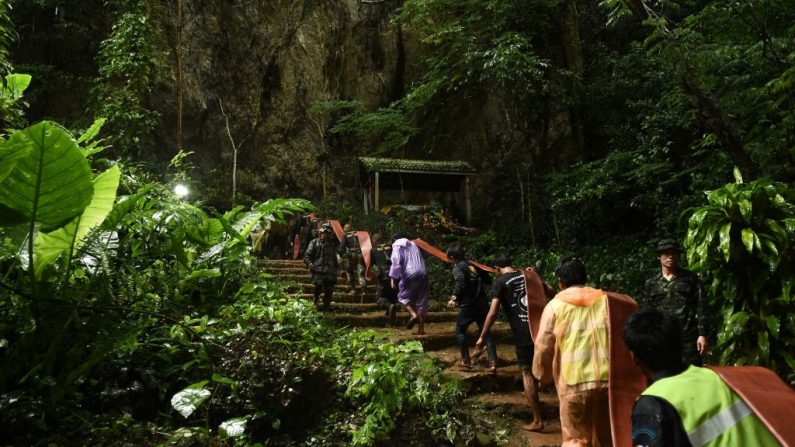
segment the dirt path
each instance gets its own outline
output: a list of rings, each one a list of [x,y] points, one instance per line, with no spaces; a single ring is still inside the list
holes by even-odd
[[[463,370],[455,366],[459,356],[454,336],[456,313],[445,310],[431,311],[426,326],[427,335],[420,337],[414,336],[410,330],[405,329],[405,324],[408,320],[408,312],[399,312],[396,327],[389,327],[384,310],[375,304],[375,286],[369,283],[363,303],[359,296],[346,295],[346,280],[341,276],[335,290],[330,311],[325,313],[326,317],[341,326],[369,328],[386,334],[389,341],[419,340],[423,345],[425,352],[439,361],[445,369],[445,374],[461,381],[467,393],[466,403],[488,415],[490,425],[505,430],[503,438],[509,447],[542,446],[559,446],[561,441],[557,399],[553,391],[541,393],[542,409],[545,419],[545,429],[540,433],[527,432],[520,429],[520,425],[527,423],[532,419],[522,392],[521,374],[517,364],[510,329],[507,322],[498,320],[492,330],[496,341],[499,360],[497,374],[488,373],[485,355],[468,370]],[[265,271],[297,283],[290,291],[296,298],[312,299],[312,286],[309,272],[300,260],[266,260],[261,262]],[[472,344],[477,337],[476,326],[472,325],[468,334]]]

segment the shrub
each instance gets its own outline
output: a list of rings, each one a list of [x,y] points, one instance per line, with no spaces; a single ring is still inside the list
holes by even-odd
[[[718,309],[718,345],[721,363],[761,365],[771,368],[794,381],[795,359],[792,355],[795,337],[795,313],[792,308],[793,297],[791,292],[795,274],[795,194],[790,186],[764,179],[743,183],[739,173],[735,172],[736,182],[707,193],[707,204],[695,209],[689,220],[686,248],[694,269],[703,275],[709,285],[708,290],[713,305]]]

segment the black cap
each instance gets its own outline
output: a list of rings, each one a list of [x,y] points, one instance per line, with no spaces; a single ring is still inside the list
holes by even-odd
[[[667,251],[675,250],[681,252],[684,250],[682,248],[676,240],[668,238],[662,239],[658,242],[656,249],[656,253],[658,254]]]
[[[332,231],[332,229],[330,225],[328,224],[324,224],[320,227],[319,231],[322,233],[331,233]]]

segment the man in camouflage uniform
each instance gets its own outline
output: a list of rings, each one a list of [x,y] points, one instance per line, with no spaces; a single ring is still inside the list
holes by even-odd
[[[684,364],[700,366],[702,362],[702,357],[706,352],[708,345],[707,337],[709,317],[706,300],[703,294],[701,283],[697,275],[692,272],[678,267],[682,250],[677,241],[670,239],[661,239],[658,244],[656,250],[657,256],[660,263],[660,273],[646,281],[641,306],[646,307],[653,307],[672,314],[677,317],[682,328],[682,356]]]
[[[315,287],[314,292],[314,304],[318,306],[321,290],[324,294],[323,301],[323,310],[329,309],[334,287],[337,281],[337,272],[338,266],[336,254],[336,245],[331,236],[332,232],[330,225],[324,223],[318,231],[319,237],[312,240],[306,250],[304,258],[305,264],[309,267]]]
[[[353,296],[356,292],[356,281],[360,287],[361,299],[363,303],[366,291],[366,280],[364,274],[364,262],[357,234],[352,228],[350,224],[346,224],[343,228],[344,233],[338,250],[347,279],[349,289],[348,293]]]

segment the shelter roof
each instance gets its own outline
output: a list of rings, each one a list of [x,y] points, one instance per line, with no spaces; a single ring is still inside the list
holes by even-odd
[[[366,172],[403,173],[461,175],[474,175],[477,171],[465,161],[445,160],[420,160],[370,157],[359,157],[359,161]]]

